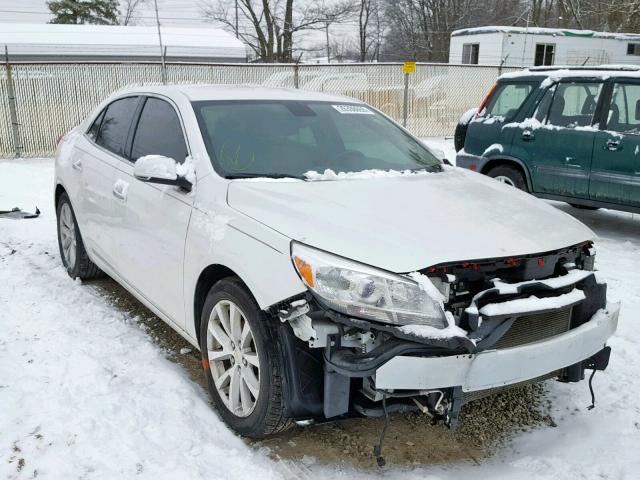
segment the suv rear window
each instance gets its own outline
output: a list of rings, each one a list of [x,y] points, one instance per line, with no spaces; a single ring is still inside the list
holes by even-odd
[[[536,84],[534,83],[516,82],[518,83],[505,83],[499,84],[495,91],[480,114],[481,116],[490,117],[501,117],[507,120],[511,119],[517,112],[532,91]]]

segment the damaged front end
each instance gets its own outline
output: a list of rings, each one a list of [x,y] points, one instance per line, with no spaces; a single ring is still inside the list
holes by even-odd
[[[606,284],[599,282],[593,270],[595,254],[589,242],[557,251],[536,255],[437,265],[405,276],[389,275],[348,260],[328,258],[328,254],[303,246],[295,246],[292,256],[296,269],[309,289],[307,294],[272,307],[271,313],[280,319],[282,350],[290,367],[286,377],[285,390],[290,417],[302,421],[320,421],[356,414],[378,417],[391,412],[419,410],[450,426],[455,425],[461,406],[467,402],[512,386],[553,378],[566,382],[583,380],[585,369],[605,370],[611,350],[604,344],[616,329],[619,306],[606,303]]]

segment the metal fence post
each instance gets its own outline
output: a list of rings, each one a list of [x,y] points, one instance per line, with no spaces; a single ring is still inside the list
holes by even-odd
[[[16,105],[15,90],[12,73],[12,68],[9,62],[8,48],[5,44],[5,55],[7,78],[7,90],[9,107],[10,119],[12,126],[12,134],[14,145],[15,156],[20,158],[22,150],[22,146],[20,138],[19,128]]]
[[[299,89],[299,65],[300,64],[296,63],[294,65],[294,88]]]
[[[409,77],[409,73],[404,72],[404,84],[403,107],[403,127],[407,128],[408,106],[408,101]]]

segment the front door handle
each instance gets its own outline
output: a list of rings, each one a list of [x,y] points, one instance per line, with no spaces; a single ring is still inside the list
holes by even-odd
[[[77,159],[73,161],[72,161],[71,165],[73,169],[77,170],[78,171],[82,171],[82,164],[81,160]]]
[[[622,147],[620,142],[621,141],[617,140],[610,139],[606,141],[606,145],[605,149],[609,150],[610,151],[618,151],[622,149]]]
[[[576,158],[568,156],[566,157],[565,158],[565,165],[567,165],[569,167],[578,168],[582,168],[582,165],[580,164],[574,163]]]
[[[121,180],[117,180],[114,185],[112,192],[115,197],[125,202],[127,198],[128,189],[129,185],[127,182]]]
[[[530,141],[535,139],[535,136],[532,131],[528,130],[524,130],[521,136],[524,141]]]

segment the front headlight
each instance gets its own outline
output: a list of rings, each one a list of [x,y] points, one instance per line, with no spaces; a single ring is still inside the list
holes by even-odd
[[[390,273],[315,249],[298,243],[292,242],[292,259],[299,276],[306,285],[327,307],[344,314],[397,325],[418,324],[428,325],[439,329],[447,327],[441,295],[425,276],[420,284],[408,277]]]

